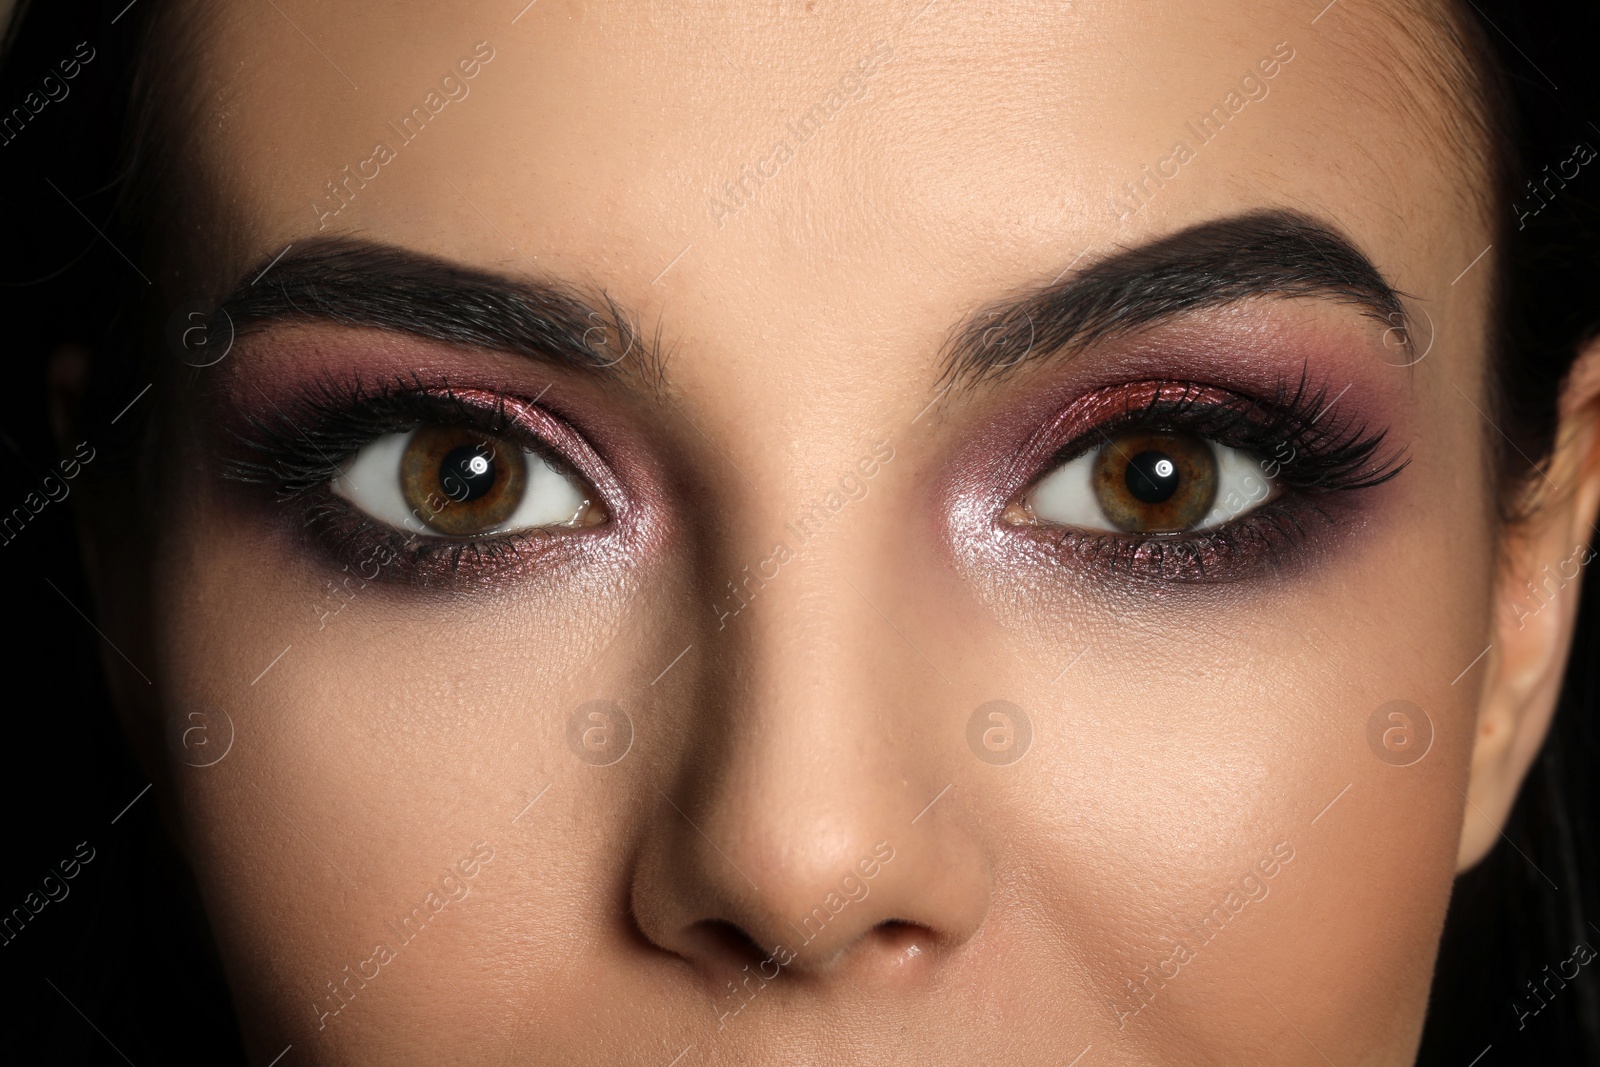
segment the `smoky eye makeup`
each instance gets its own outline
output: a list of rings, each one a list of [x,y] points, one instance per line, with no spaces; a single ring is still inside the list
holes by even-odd
[[[537,400],[415,376],[366,380],[326,376],[287,389],[287,395],[239,412],[223,440],[221,472],[225,480],[260,492],[264,503],[306,535],[332,562],[359,567],[365,579],[428,585],[489,578],[570,555],[574,540],[608,534],[629,505],[618,479],[578,431]]]
[[[1070,401],[1019,455],[1007,479],[1021,483],[1005,497],[994,524],[1002,536],[1021,537],[1049,560],[1114,580],[1185,585],[1235,582],[1282,572],[1317,547],[1317,541],[1354,517],[1361,495],[1396,478],[1409,462],[1403,449],[1389,445],[1389,429],[1369,423],[1303,369],[1300,377],[1257,394],[1202,381],[1149,378],[1100,386]]]
[[[1364,353],[1346,327],[1293,322],[1275,310],[1187,323],[1124,346],[1112,346],[1011,394],[993,423],[943,465],[943,487],[930,500],[951,522],[1016,550],[997,562],[1009,574],[1038,559],[1118,584],[1206,585],[1266,577],[1322,553],[1376,510],[1363,502],[1406,469],[1406,451],[1392,444],[1388,422],[1401,408],[1379,400],[1375,381],[1352,391]],[[661,509],[654,450],[635,449],[600,392],[571,410],[523,392],[530,377],[515,356],[502,370],[380,338],[377,350],[312,335],[264,349],[277,373],[242,368],[222,397],[218,453],[223,479],[250,492],[258,511],[326,560],[399,582],[436,586],[516,576],[592,555],[621,531],[659,530],[668,513]],[[623,480],[589,442],[595,424],[642,496],[638,522]]]

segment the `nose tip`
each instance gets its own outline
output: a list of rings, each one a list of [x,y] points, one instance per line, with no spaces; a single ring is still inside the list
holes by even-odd
[[[743,917],[765,941],[788,940],[803,969],[827,970],[845,950],[861,946],[869,951],[880,928],[890,925],[926,925],[933,917],[912,918],[917,909],[891,865],[899,858],[903,868],[909,859],[884,838],[871,843],[831,850],[833,855],[784,864],[789,869],[773,871],[784,887],[765,894],[746,909]]]
[[[647,847],[636,870],[633,888],[634,915],[644,935],[659,947],[680,956],[718,985],[733,973],[761,973],[768,981],[778,972],[824,976],[848,970],[853,980],[894,981],[923,973],[975,932],[986,914],[989,891],[983,865],[968,854],[967,838],[957,830],[910,827],[897,841],[854,834],[798,833],[776,836],[730,838],[725,849],[680,810],[673,813],[686,833],[661,834]]]

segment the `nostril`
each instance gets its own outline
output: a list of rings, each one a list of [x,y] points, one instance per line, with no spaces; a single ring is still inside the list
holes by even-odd
[[[927,955],[934,946],[937,935],[925,925],[901,920],[885,920],[874,927],[869,935],[878,955],[899,966],[904,966],[919,958]]]
[[[766,958],[766,953],[746,931],[736,924],[725,920],[703,920],[694,923],[685,930],[683,936],[683,954],[693,962],[709,965],[714,970],[740,971],[747,965],[754,965]]]
[[[873,929],[873,934],[881,940],[897,943],[908,938],[927,937],[932,933],[926,926],[905,920],[890,919],[879,922]]]

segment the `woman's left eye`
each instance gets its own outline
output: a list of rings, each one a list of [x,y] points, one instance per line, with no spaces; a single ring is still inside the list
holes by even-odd
[[[370,441],[342,464],[330,484],[333,492],[370,516],[390,526],[413,533],[460,538],[484,537],[542,527],[590,526],[603,521],[605,515],[592,490],[578,478],[551,465],[542,455],[506,438],[462,426],[426,425],[407,432],[385,434]]]
[[[1276,494],[1277,489],[1266,475],[1261,462],[1250,453],[1216,443],[1199,435],[1178,431],[1138,430],[1107,437],[1099,446],[1061,464],[1036,483],[1023,500],[1020,514],[1008,509],[1009,518],[1089,529],[1142,534],[1174,534],[1218,527],[1258,507]]]

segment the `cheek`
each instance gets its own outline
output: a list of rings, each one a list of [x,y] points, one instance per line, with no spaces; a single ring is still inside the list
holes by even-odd
[[[179,722],[192,707],[225,708],[234,734],[230,750],[215,764],[196,767],[167,730],[166,757],[193,863],[233,984],[260,1009],[245,1016],[245,1025],[294,1030],[323,1049],[402,1062],[421,1034],[460,1007],[441,1003],[429,974],[467,975],[486,964],[528,988],[555,989],[575,942],[596,936],[571,887],[608,885],[618,859],[615,843],[599,833],[566,834],[567,816],[581,797],[586,819],[619,826],[644,765],[637,757],[600,769],[569,752],[570,713],[591,698],[636,691],[633,656],[666,662],[676,653],[646,637],[608,648],[617,631],[630,627],[633,584],[614,573],[559,587],[526,582],[507,595],[433,596],[354,581],[335,594],[326,585],[342,576],[304,553],[290,554],[260,525],[202,498],[164,510],[169,534],[157,550],[154,681],[164,696],[163,717]],[[362,975],[360,1024],[318,1028],[313,1004],[335,1004],[328,983],[346,981],[345,966]],[[440,890],[441,880],[482,842],[493,851],[457,900]],[[407,915],[430,913],[429,894],[445,902],[415,944],[405,942]],[[541,920],[508,939],[491,915],[537,915]],[[372,979],[374,945],[396,953]],[[634,724],[646,727],[638,703],[631,703]]]
[[[1071,955],[1082,962],[1081,1004],[1120,1041],[1145,1042],[1148,1062],[1181,1062],[1187,1048],[1233,1048],[1242,1029],[1279,1031],[1281,1018],[1240,976],[1246,976],[1338,1063],[1414,1036],[1424,1012],[1436,946],[1453,879],[1476,711],[1475,677],[1451,685],[1487,642],[1491,553],[1487,530],[1458,524],[1463,511],[1432,502],[1414,511],[1396,495],[1328,560],[1293,577],[1190,598],[1097,603],[1089,597],[1008,604],[1000,618],[1028,620],[1004,634],[980,607],[962,629],[977,638],[973,661],[1031,663],[1033,670],[985,680],[1032,713],[1033,749],[1009,772],[1010,805],[975,782],[968,797],[1016,843],[1014,861],[1044,882],[1035,905],[1050,928],[1072,931]],[[1201,960],[1167,979],[1158,968],[1181,945]],[[1276,846],[1294,851],[1271,879],[1258,872]],[[1379,711],[1402,700],[1423,712],[1398,721]],[[1268,892],[1252,902],[1239,885],[1254,872]]]

